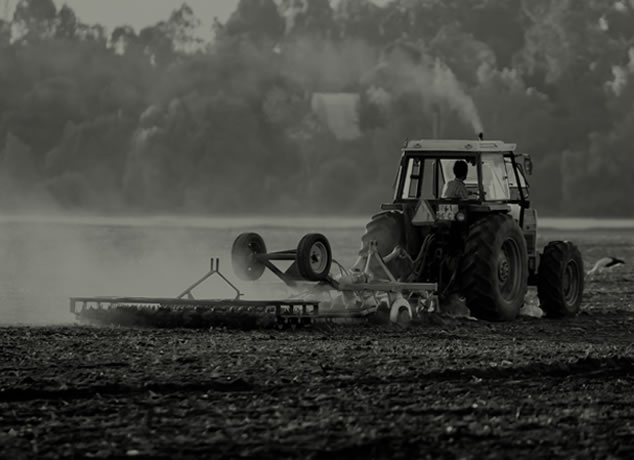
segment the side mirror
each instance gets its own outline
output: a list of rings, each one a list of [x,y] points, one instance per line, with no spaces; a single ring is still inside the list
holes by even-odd
[[[525,171],[527,175],[532,175],[533,169],[533,164],[530,156],[528,155],[524,155],[524,171]]]

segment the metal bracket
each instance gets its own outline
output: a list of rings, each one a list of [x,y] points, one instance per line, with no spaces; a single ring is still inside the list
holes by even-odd
[[[222,278],[228,286],[229,286],[236,292],[235,300],[241,299],[242,294],[239,289],[220,272],[220,258],[211,258],[210,267],[210,271],[199,280],[195,283],[189,287],[178,296],[177,299],[183,299],[186,295],[189,300],[194,300],[194,297],[191,291],[200,285],[205,281],[211,277],[216,274]]]
[[[378,263],[391,282],[396,282],[396,279],[388,268],[385,262],[378,252],[378,242],[374,240],[369,242],[368,256],[366,265],[364,271],[366,275],[370,275],[369,269],[370,261],[373,257]],[[394,252],[387,257],[394,258]]]
[[[427,291],[436,292],[438,288],[437,283],[415,283],[398,281],[387,267],[386,263],[395,258],[401,256],[401,250],[399,247],[385,258],[380,256],[377,245],[375,241],[370,241],[366,263],[362,274],[366,276],[365,282],[336,281],[332,280],[330,284],[337,290],[359,293],[366,291],[373,292],[396,293],[401,293],[406,291],[427,292]],[[369,268],[371,259],[375,259],[387,277],[389,281],[373,281]]]

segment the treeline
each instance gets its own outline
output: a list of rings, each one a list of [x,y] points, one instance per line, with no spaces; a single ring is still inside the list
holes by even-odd
[[[520,150],[534,157],[533,199],[541,214],[630,216],[634,211],[634,161],[632,156],[634,137],[634,2],[607,0],[395,0],[381,7],[368,0],[341,0],[332,6],[330,0],[242,0],[226,23],[215,22],[213,41],[199,39],[200,21],[186,3],[164,21],[136,32],[125,25],[108,32],[99,25],[82,24],[67,5],[58,9],[52,0],[21,0],[10,21],[0,21],[0,209],[7,211],[50,209],[97,212],[209,213],[311,212],[365,214],[376,210],[381,202],[389,201],[402,140],[429,136],[471,138],[482,128],[486,136],[518,143]],[[326,115],[348,125],[351,101],[358,119],[355,136],[341,137],[315,109],[313,95],[332,93]]]

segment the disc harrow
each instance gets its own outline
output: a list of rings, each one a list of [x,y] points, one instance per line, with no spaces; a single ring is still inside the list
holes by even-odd
[[[396,280],[387,267],[385,262],[391,257],[398,257],[397,251],[384,260],[379,256],[375,245],[370,247],[365,270],[350,272],[332,258],[329,241],[321,234],[309,234],[302,238],[297,249],[268,253],[261,237],[253,232],[239,235],[232,246],[232,261],[235,275],[245,281],[257,281],[267,269],[298,294],[296,298],[264,300],[245,299],[239,288],[220,271],[220,260],[212,257],[209,271],[175,298],[127,297],[70,297],[70,310],[81,323],[105,325],[202,328],[222,327],[244,329],[292,328],[309,326],[319,322],[334,323],[365,322],[374,319],[406,325],[421,311],[433,311],[437,303],[435,283],[407,283]],[[196,299],[192,291],[216,275],[236,293],[231,299]],[[369,271],[370,261],[374,258],[385,271],[385,278],[375,278]],[[285,272],[273,263],[284,261],[291,263]],[[332,274],[332,266],[340,268],[337,277]]]

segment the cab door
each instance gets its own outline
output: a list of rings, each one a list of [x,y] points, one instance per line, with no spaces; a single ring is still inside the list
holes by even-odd
[[[510,191],[511,200],[521,200],[520,190],[520,186],[523,193],[525,201],[529,199],[529,191],[527,182],[525,178],[524,173],[521,166],[516,163],[515,167],[518,175],[520,179],[520,183],[518,186],[516,175],[513,169],[513,164],[510,158],[505,158],[505,163],[507,174]]]

